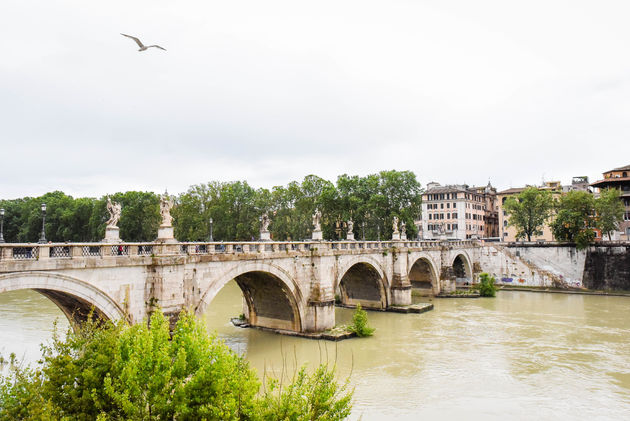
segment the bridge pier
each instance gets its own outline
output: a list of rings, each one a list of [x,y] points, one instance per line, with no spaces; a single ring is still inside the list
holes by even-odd
[[[392,253],[392,264],[393,272],[390,289],[390,306],[402,306],[411,305],[412,301],[411,292],[412,287],[409,278],[408,273],[407,248],[403,248],[401,249],[395,249]]]

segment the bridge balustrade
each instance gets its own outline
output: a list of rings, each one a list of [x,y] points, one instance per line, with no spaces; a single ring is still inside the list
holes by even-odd
[[[22,260],[90,258],[145,256],[172,254],[197,255],[229,254],[270,253],[306,252],[316,249],[320,251],[382,250],[394,247],[399,248],[432,248],[442,245],[443,242],[434,240],[406,241],[323,241],[319,242],[301,241],[210,242],[165,244],[161,243],[94,243],[30,244],[12,244],[8,243],[0,244],[0,260]],[[478,240],[447,241],[449,246],[464,247],[479,244]]]

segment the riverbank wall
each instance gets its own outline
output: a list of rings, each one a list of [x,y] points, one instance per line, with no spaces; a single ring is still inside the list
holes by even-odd
[[[494,243],[485,245],[480,249],[479,263],[481,270],[494,276],[498,285],[538,287],[573,288],[584,288],[606,290],[630,290],[630,243],[603,243],[592,246],[584,250],[577,250],[574,245],[562,243],[547,243],[543,244],[531,243]]]

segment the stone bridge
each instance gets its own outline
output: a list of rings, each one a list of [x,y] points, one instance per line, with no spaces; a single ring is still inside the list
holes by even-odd
[[[480,245],[477,241],[344,241],[266,242],[159,243],[112,243],[0,244],[0,293],[23,289],[32,289],[51,299],[73,323],[80,323],[93,310],[98,317],[114,320],[124,318],[133,323],[139,322],[158,307],[174,321],[182,309],[190,309],[201,315],[226,283],[234,279],[243,292],[245,316],[251,325],[297,332],[320,332],[335,326],[335,298],[348,307],[360,303],[363,307],[382,310],[410,304],[412,284],[431,294],[454,290],[456,281],[471,281],[479,271]]]

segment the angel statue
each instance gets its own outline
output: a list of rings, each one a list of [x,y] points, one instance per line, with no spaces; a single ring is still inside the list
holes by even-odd
[[[121,205],[116,202],[112,202],[110,197],[108,197],[106,206],[110,216],[109,220],[107,222],[107,228],[118,228],[117,225],[121,215]]]
[[[261,228],[261,232],[268,232],[268,228],[270,224],[271,221],[267,213],[264,213],[261,218],[261,222],[262,226]]]
[[[316,209],[314,214],[312,216],[312,220],[314,228],[314,231],[321,231],[321,213],[319,209]]]
[[[347,223],[347,232],[348,234],[352,234],[353,232],[353,222],[351,218]]]
[[[160,198],[160,211],[162,218],[162,222],[161,226],[169,227],[172,225],[172,221],[173,217],[170,215],[170,211],[174,204],[173,200],[169,196],[166,191]]]
[[[406,235],[406,224],[403,220],[401,223],[401,233],[403,236]]]
[[[393,222],[392,226],[393,230],[393,234],[398,234],[399,232],[398,226],[399,222],[399,221],[398,217],[394,216],[393,218]]]

